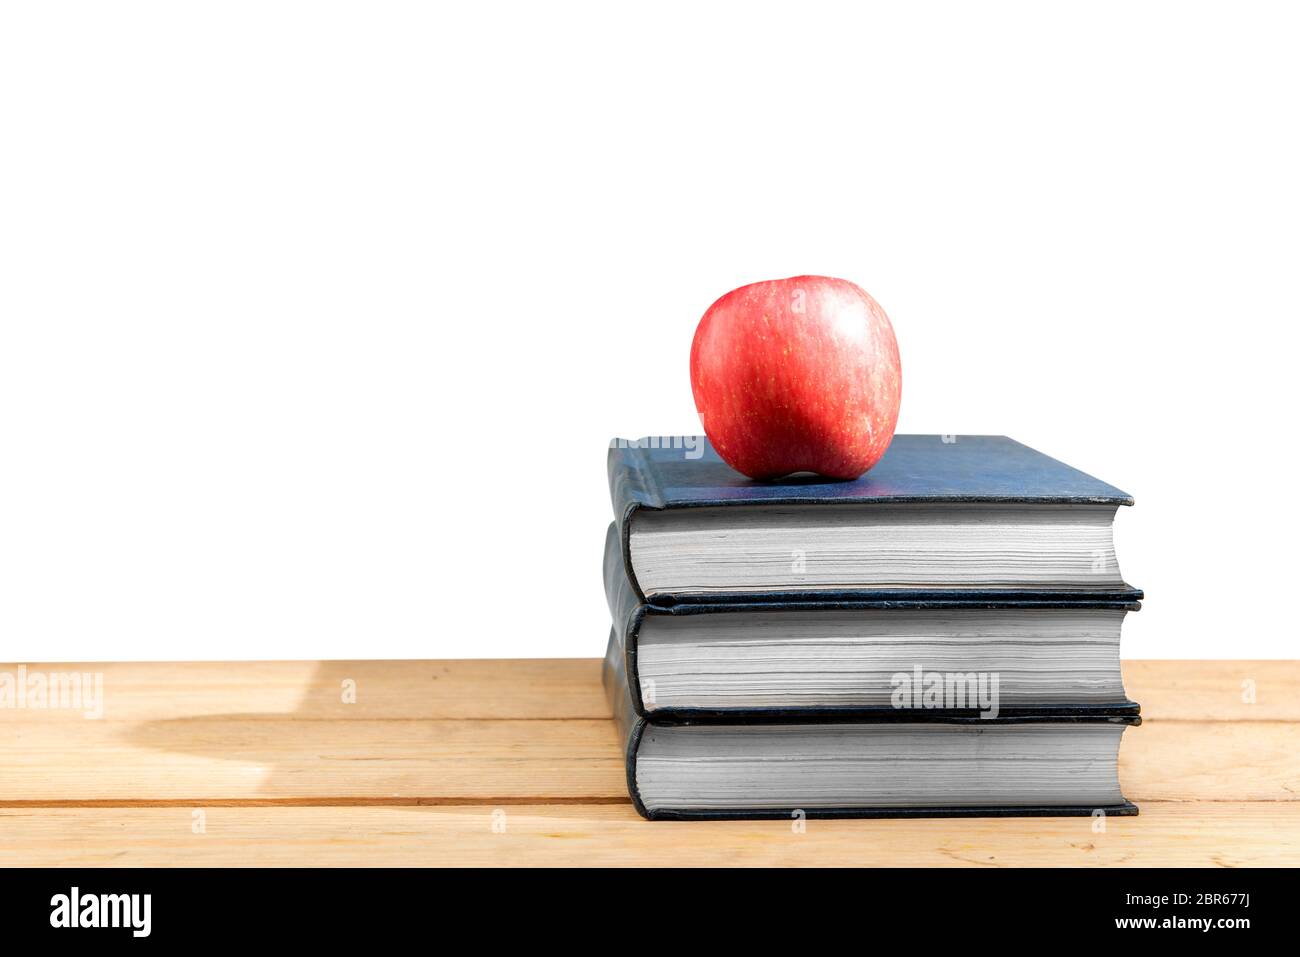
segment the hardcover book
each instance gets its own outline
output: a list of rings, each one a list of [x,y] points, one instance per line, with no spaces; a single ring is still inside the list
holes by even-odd
[[[727,601],[940,599],[1072,600],[1084,593],[1132,603],[1143,596],[1122,579],[1114,553],[1112,523],[1118,507],[1133,504],[1127,493],[1004,436],[896,435],[881,462],[856,481],[830,481],[817,476],[794,476],[777,483],[751,481],[725,465],[704,437],[680,436],[612,441],[608,457],[608,472],[622,562],[634,596],[656,605]]]
[[[1136,715],[1099,713],[1087,716],[1031,715],[990,719],[905,710],[870,721],[796,721],[792,715],[773,722],[684,723],[648,721],[634,710],[617,639],[612,633],[604,665],[604,684],[624,748],[628,790],[638,812],[648,819],[957,816],[1072,816],[1137,814],[1137,807],[1123,798],[1118,781],[1118,746],[1124,727],[1141,723]]]
[[[698,720],[770,716],[792,709],[829,716],[897,710],[916,689],[944,681],[943,706],[954,714],[987,712],[965,678],[978,675],[991,685],[984,697],[996,696],[1001,714],[1139,713],[1123,689],[1119,652],[1121,623],[1126,613],[1141,607],[1121,594],[1087,594],[1074,600],[929,599],[682,603],[660,607],[640,600],[627,577],[616,526],[611,524],[606,537],[604,577],[616,644],[636,715]]]

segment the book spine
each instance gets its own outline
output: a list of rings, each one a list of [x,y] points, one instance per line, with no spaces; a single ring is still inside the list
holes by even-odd
[[[613,439],[610,445],[607,461],[607,468],[611,498],[624,573],[638,601],[644,600],[644,595],[637,581],[631,560],[630,533],[632,515],[640,508],[664,508],[664,499],[654,478],[643,446],[640,441]]]
[[[622,649],[615,632],[612,628],[602,671],[602,682],[623,750],[626,780],[629,794],[637,811],[645,818],[650,816],[641,800],[636,783],[636,754],[645,722],[634,711],[624,670]]]
[[[614,636],[622,652],[624,671],[635,713],[642,716],[646,713],[642,699],[637,664],[637,636],[646,608],[628,576],[622,552],[621,537],[615,524],[611,524],[607,531],[604,558],[604,587],[613,627]]]
[[[620,519],[632,509],[639,507],[664,508],[664,501],[656,482],[647,456],[645,440],[627,440],[619,438],[611,440],[607,460],[607,468],[612,502],[615,516]]]

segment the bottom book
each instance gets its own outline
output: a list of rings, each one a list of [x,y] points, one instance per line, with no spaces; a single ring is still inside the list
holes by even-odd
[[[657,723],[637,714],[628,688],[620,646],[612,633],[602,677],[624,748],[629,792],[637,811],[649,819],[1134,815],[1138,808],[1121,795],[1118,777],[1118,749],[1124,728],[1141,723],[1137,715],[1097,713],[986,718],[913,708],[827,718],[823,715],[805,716],[794,710],[759,721]]]

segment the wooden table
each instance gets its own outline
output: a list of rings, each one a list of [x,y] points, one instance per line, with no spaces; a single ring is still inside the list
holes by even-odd
[[[1122,790],[1142,807],[1140,817],[1109,819],[1098,833],[1089,819],[809,821],[801,834],[787,822],[648,823],[637,817],[626,796],[622,759],[593,660],[29,664],[27,672],[102,672],[105,711],[98,721],[71,709],[0,709],[0,865],[710,865],[1296,865],[1300,859],[1300,662],[1125,662],[1126,688],[1143,706],[1144,726],[1126,731],[1121,751]]]

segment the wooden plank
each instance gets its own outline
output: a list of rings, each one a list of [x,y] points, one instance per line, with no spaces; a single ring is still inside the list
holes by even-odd
[[[55,803],[289,800],[351,802],[362,801],[554,801],[627,799],[623,763],[612,720],[524,721],[305,720],[237,717],[152,720],[135,724],[90,721],[25,724],[0,741],[0,804],[19,802]]]
[[[1300,796],[1300,724],[1284,723],[1149,721],[1124,733],[1120,750],[1120,778],[1124,795],[1135,802],[1166,801],[1296,801]]]
[[[1143,715],[1160,720],[1271,721],[1300,721],[1300,660],[1274,661],[1143,661],[1127,660],[1122,663],[1125,686],[1130,697],[1141,704]]]
[[[308,720],[234,716],[139,722],[33,722],[12,727],[0,741],[0,804],[35,803],[262,801],[317,803],[402,802],[542,803],[626,800],[624,769],[617,736],[611,720],[521,721]],[[1125,733],[1120,751],[1123,792],[1134,801],[1294,801],[1300,793],[1300,724],[1282,723],[1150,721]]]
[[[649,824],[636,817],[627,800],[617,737],[607,718],[595,660],[156,663],[27,666],[30,671],[98,671],[104,679],[104,718],[89,721],[77,710],[0,709],[0,864],[711,864],[1142,864],[1295,865],[1300,842],[1300,662],[1125,662],[1129,693],[1144,705],[1145,725],[1126,733],[1120,754],[1124,793],[1143,806],[1137,819],[1109,819],[1099,835],[1089,819],[811,822],[797,835],[786,821]],[[193,810],[202,810],[205,833],[193,833]],[[1242,698],[1244,681],[1253,681],[1254,704]]]
[[[237,715],[247,720],[290,717],[303,720],[354,719],[432,719],[437,720],[606,718],[598,659],[518,659],[514,660],[39,663],[26,664],[28,672],[85,672],[102,674],[105,701],[103,720],[130,722],[185,717]],[[1148,717],[1167,720],[1300,721],[1300,661],[1128,661],[1123,662],[1126,689]],[[40,715],[42,721],[82,721],[80,710],[47,710]],[[22,710],[0,708],[0,722],[28,722],[32,715]],[[355,683],[356,703],[344,702],[344,681]],[[19,664],[0,664],[0,673],[16,674]],[[1247,701],[1245,682],[1251,682],[1255,703]]]
[[[0,664],[0,673],[15,675],[22,666],[28,674],[85,673],[102,675],[104,722],[137,722],[184,718],[229,716],[241,720],[290,719],[300,720],[409,719],[441,720],[508,719],[525,720],[598,719],[610,716],[600,682],[599,659],[518,659],[512,660],[378,661],[150,662]],[[83,721],[80,709],[32,710],[0,708],[0,722]],[[355,690],[355,703],[345,700],[346,682]]]
[[[496,865],[769,866],[1012,866],[1295,866],[1300,863],[1300,803],[1175,803],[1151,805],[1137,818],[1108,818],[1100,834],[1088,818],[853,821],[809,821],[801,834],[788,821],[645,823],[628,806],[470,806],[463,807],[0,809],[0,866]]]

